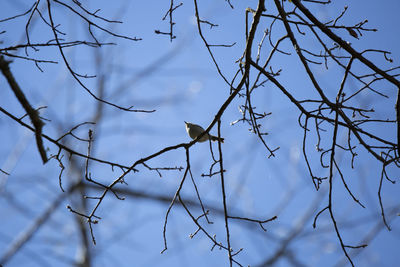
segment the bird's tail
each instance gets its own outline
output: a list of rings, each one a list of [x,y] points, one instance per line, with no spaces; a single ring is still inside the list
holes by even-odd
[[[210,135],[212,141],[218,141],[219,140],[222,144],[224,142],[224,138],[220,138],[215,136]]]

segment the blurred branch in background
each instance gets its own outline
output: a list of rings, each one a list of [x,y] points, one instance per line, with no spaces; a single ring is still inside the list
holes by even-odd
[[[7,80],[10,87],[14,93],[20,103],[23,107],[30,119],[35,129],[34,131],[35,133],[37,148],[39,152],[44,165],[48,160],[45,149],[43,145],[42,135],[41,137],[42,131],[43,123],[39,116],[38,111],[33,108],[27,99],[25,95],[19,86],[13,75],[10,70],[9,65],[11,63],[6,61],[3,56],[0,56],[0,68],[4,76]]]

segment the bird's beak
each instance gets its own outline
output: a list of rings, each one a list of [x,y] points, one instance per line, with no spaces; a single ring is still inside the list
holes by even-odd
[[[188,124],[186,123],[188,122],[184,121],[185,124]]]

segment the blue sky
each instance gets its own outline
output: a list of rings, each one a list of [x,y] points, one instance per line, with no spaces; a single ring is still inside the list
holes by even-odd
[[[98,93],[97,85],[103,73],[105,82],[104,98],[123,106],[133,105],[139,109],[156,109],[155,113],[130,113],[106,106],[100,123],[96,126],[94,156],[128,165],[165,147],[189,141],[183,121],[189,121],[207,127],[229,94],[229,88],[217,72],[205,47],[197,33],[193,3],[186,2],[174,12],[176,38],[171,43],[168,37],[154,34],[154,30],[168,31],[169,23],[161,20],[170,5],[169,1],[124,2],[92,1],[83,5],[92,10],[101,8],[100,14],[108,18],[122,20],[123,24],[103,24],[117,33],[144,39],[137,42],[117,38],[97,32],[99,39],[118,44],[98,49],[79,47],[64,49],[74,69],[81,74],[98,75],[97,79],[83,79],[84,83]],[[232,245],[235,250],[243,249],[236,259],[244,265],[256,266],[275,252],[282,240],[304,223],[304,227],[288,248],[305,266],[342,266],[343,254],[327,212],[321,215],[316,229],[311,228],[314,217],[327,203],[326,182],[318,192],[313,187],[302,153],[303,132],[296,122],[300,112],[270,82],[254,93],[253,102],[259,112],[273,112],[264,121],[263,128],[270,133],[266,138],[268,145],[280,148],[272,158],[268,158],[268,153],[245,123],[229,124],[241,117],[238,107],[243,104],[244,98],[236,98],[223,114],[220,131],[225,140],[223,147],[228,210],[237,216],[266,219],[276,215],[278,219],[265,225],[266,233],[258,225],[230,220]],[[212,243],[201,232],[192,238],[188,238],[197,228],[185,211],[176,204],[172,210],[167,225],[168,250],[160,255],[164,245],[162,237],[164,220],[169,202],[128,197],[122,202],[109,194],[96,213],[103,219],[94,228],[97,245],[91,246],[95,266],[227,266],[226,252],[216,248],[211,252]],[[383,202],[390,220],[391,232],[383,228],[377,193],[382,167],[360,145],[354,169],[350,169],[351,156],[338,152],[337,159],[353,192],[367,208],[361,208],[350,198],[337,175],[334,184],[334,209],[341,233],[348,244],[357,245],[370,235],[372,239],[367,248],[359,249],[359,255],[351,254],[356,266],[392,266],[399,261],[398,249],[400,229],[398,217],[399,168],[390,167],[387,174],[398,183],[393,185],[385,181]],[[42,166],[33,134],[1,113],[0,118],[0,167],[12,175],[0,175],[0,212],[3,218],[0,233],[0,251],[5,251],[61,193],[58,178],[60,170],[57,162],[53,160]],[[47,106],[40,115],[50,120],[43,131],[55,139],[79,123],[93,120],[96,101],[76,83],[66,69],[57,50],[52,48],[29,52],[31,56],[57,60],[58,64],[40,64],[44,72],[40,72],[33,63],[15,59],[10,68],[34,107]],[[384,69],[399,65],[398,1],[367,1],[359,2],[336,1],[328,6],[307,5],[321,21],[334,19],[347,3],[350,8],[338,24],[354,24],[368,18],[366,26],[379,31],[366,33],[357,41],[344,30],[335,32],[358,49],[374,48],[390,51],[394,63],[390,64],[381,56],[368,56]],[[5,266],[72,266],[79,258],[79,233],[75,217],[65,207],[77,203],[77,195],[65,198],[49,219],[23,248]],[[245,46],[244,35],[245,7],[256,8],[257,1],[232,2],[235,8],[231,10],[225,1],[204,1],[199,4],[202,17],[220,26],[210,29],[203,25],[203,33],[211,44],[237,44],[231,48],[212,48],[219,65],[228,80],[232,79]],[[218,212],[222,209],[220,179],[200,176],[207,173],[212,163],[208,143],[199,143],[190,148],[191,169],[203,201],[211,210],[212,225],[203,225],[225,243],[224,220]],[[126,177],[127,185],[119,188],[172,198],[183,175],[182,171],[162,171],[162,176],[139,165],[139,172]],[[276,57],[272,64],[274,70],[283,69],[278,80],[300,99],[316,95],[287,39],[284,45],[293,55]],[[369,93],[354,102],[366,108],[376,107],[379,119],[394,119],[395,87],[382,83],[381,91],[388,95],[389,100]],[[54,17],[71,39],[88,39],[87,26],[58,6]],[[332,65],[328,70],[319,65],[313,67],[319,82],[330,97],[334,98],[344,71]],[[2,47],[13,45],[23,40],[27,16],[0,24]],[[185,149],[177,149],[148,162],[151,167],[185,166]],[[19,116],[24,114],[5,80],[1,78],[0,106]],[[92,162],[90,168],[93,177],[107,184],[119,176],[120,170]],[[325,177],[328,171],[319,165],[319,154],[315,154],[316,135],[310,134],[307,141],[313,172]],[[1,19],[28,9],[33,2],[7,1],[0,12]],[[82,176],[83,161],[75,157],[77,169],[68,163],[64,157],[67,168],[62,177],[65,186]],[[50,28],[39,24],[31,28],[32,41],[51,39]],[[184,185],[182,196],[189,200],[197,200],[189,178]],[[394,139],[394,127],[375,127],[379,135]],[[299,36],[300,43],[318,53],[322,49],[308,38]],[[76,150],[86,153],[87,144],[68,139]],[[324,134],[322,146],[328,149],[331,133]],[[79,137],[86,138],[89,126],[75,132]],[[337,138],[344,143],[348,133],[341,128]],[[276,27],[271,38],[276,41],[283,27]],[[282,259],[274,266],[292,266],[288,260]],[[350,82],[346,92],[351,92],[360,85]],[[51,154],[57,153],[56,146],[46,143]],[[274,10],[272,1],[266,1],[267,11]],[[263,52],[264,60],[271,48],[265,44]],[[271,21],[264,19],[261,23],[262,30]],[[192,206],[193,213],[199,216],[202,211]],[[263,33],[259,30],[255,39],[257,44]],[[89,190],[88,195],[97,196],[99,191]],[[95,200],[87,202],[89,210],[94,206]],[[218,130],[215,126],[211,131],[215,136]],[[214,154],[218,151],[214,143]]]

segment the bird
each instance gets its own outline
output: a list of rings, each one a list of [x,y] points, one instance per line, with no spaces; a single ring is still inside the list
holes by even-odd
[[[185,121],[186,130],[188,134],[192,139],[196,139],[199,135],[205,131],[202,127],[196,124],[190,123]],[[223,143],[224,142],[224,138],[220,138],[207,133],[201,137],[198,141],[199,142],[204,142],[210,139],[212,141],[219,141]]]

